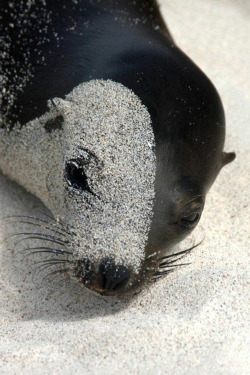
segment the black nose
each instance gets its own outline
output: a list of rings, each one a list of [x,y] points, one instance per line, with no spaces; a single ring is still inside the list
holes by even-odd
[[[130,277],[130,272],[125,266],[121,265],[116,265],[112,259],[105,258],[101,263],[100,266],[100,271],[102,279],[101,283],[103,284],[101,286],[103,290],[114,291],[123,288],[127,283]]]

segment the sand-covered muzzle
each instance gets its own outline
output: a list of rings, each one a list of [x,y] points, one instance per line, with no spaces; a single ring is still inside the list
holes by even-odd
[[[76,259],[87,259],[94,263],[105,257],[111,257],[118,264],[122,264],[132,268],[134,272],[139,272],[143,259],[153,213],[154,193],[154,182],[156,169],[155,144],[150,116],[147,109],[132,91],[120,84],[112,81],[95,80],[78,86],[63,99],[55,98],[49,103],[49,111],[39,118],[30,122],[19,130],[18,125],[11,131],[1,130],[0,137],[0,166],[3,172],[41,198],[54,215],[66,224],[72,233],[70,237],[70,246]],[[71,178],[70,167],[85,176],[85,188],[79,186]],[[60,118],[61,126],[49,129],[48,125],[56,118]]]

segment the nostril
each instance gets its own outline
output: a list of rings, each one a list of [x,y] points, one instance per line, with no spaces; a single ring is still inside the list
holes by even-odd
[[[104,259],[100,265],[100,271],[102,278],[102,289],[106,290],[113,291],[123,288],[127,283],[130,277],[130,271],[125,266],[121,265],[115,265],[114,261],[110,259]]]

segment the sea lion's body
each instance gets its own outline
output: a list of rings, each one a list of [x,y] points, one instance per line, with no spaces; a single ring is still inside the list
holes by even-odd
[[[156,273],[163,253],[186,236],[199,220],[204,204],[206,194],[224,164],[233,159],[234,155],[223,153],[225,133],[225,121],[223,108],[219,96],[211,82],[189,58],[177,48],[161,17],[155,2],[150,0],[138,2],[124,0],[116,1],[82,1],[48,1],[49,4],[39,3],[36,13],[49,14],[49,20],[45,17],[40,26],[41,32],[35,30],[30,43],[32,24],[26,30],[26,35],[17,36],[19,29],[9,30],[10,18],[6,24],[6,30],[10,32],[12,44],[16,33],[16,38],[27,47],[29,61],[23,70],[24,80],[20,76],[21,88],[10,101],[10,95],[13,91],[13,84],[9,77],[10,65],[5,65],[7,80],[4,100],[2,127],[10,133],[5,133],[6,140],[18,124],[22,132],[25,127],[37,118],[41,119],[48,110],[48,100],[55,98],[63,98],[78,87],[91,80],[111,80],[120,84],[131,90],[137,96],[148,111],[150,116],[155,141],[156,171],[154,186],[155,195],[152,219],[142,262],[135,275],[133,267],[127,264],[133,283],[126,290],[135,288]],[[52,138],[63,132],[63,114],[67,106],[56,114],[57,121],[47,121],[43,123],[44,129]],[[0,166],[6,173],[30,190],[27,184],[27,176],[24,184],[13,169],[6,167],[6,159],[14,158],[14,154],[4,158],[2,150]],[[23,57],[21,52],[13,47],[8,52],[18,64]],[[112,253],[109,271],[117,263],[116,256]],[[115,288],[106,283],[105,291],[110,294]],[[97,279],[93,277],[93,289],[101,291],[96,285]],[[118,264],[123,266],[122,257],[117,255]],[[100,254],[99,260],[109,257],[109,254]],[[37,53],[42,58],[36,63]],[[34,53],[34,44],[39,46]],[[58,174],[54,173],[56,178],[58,184]]]

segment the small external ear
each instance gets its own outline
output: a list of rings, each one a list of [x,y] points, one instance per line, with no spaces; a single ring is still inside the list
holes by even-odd
[[[222,167],[226,165],[234,160],[236,156],[235,152],[231,152],[227,153],[228,152],[222,152]]]
[[[65,112],[71,108],[71,104],[70,102],[60,98],[54,98],[49,100],[48,99],[47,105],[48,103],[48,107],[52,109],[53,108],[60,110],[63,110],[61,111]]]

